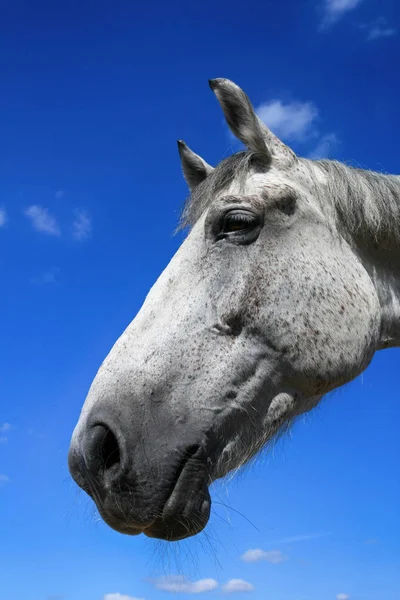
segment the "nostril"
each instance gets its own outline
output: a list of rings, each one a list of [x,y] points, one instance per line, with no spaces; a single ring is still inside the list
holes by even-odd
[[[112,431],[108,429],[105,434],[102,445],[101,450],[101,455],[103,462],[104,466],[104,470],[109,470],[115,465],[120,463],[120,450],[118,442],[115,436]]]
[[[93,475],[103,475],[114,467],[120,464],[121,458],[120,448],[116,437],[110,428],[102,424],[98,424],[92,427],[87,441],[86,452],[86,460],[87,466]]]

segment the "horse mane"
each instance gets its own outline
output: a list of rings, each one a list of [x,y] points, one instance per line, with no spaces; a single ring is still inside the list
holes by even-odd
[[[303,160],[319,191],[322,210],[331,217],[342,234],[354,240],[358,238],[388,247],[400,244],[400,176],[390,175],[352,167],[340,162],[332,160]],[[320,183],[320,178],[316,177],[316,168],[325,174],[324,183]]]
[[[346,238],[371,240],[386,247],[400,243],[400,177],[352,167],[334,160],[313,160],[300,158],[299,161],[313,182],[313,191],[316,195],[322,211]],[[233,180],[244,184],[250,167],[250,162],[254,155],[248,151],[242,151],[234,154],[220,162],[211,174],[195,188],[186,201],[182,212],[179,228],[192,227],[207,208],[216,194],[227,188]]]

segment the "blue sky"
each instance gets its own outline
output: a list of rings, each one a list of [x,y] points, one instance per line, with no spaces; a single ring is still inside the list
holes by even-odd
[[[186,192],[177,155],[176,139],[183,138],[212,165],[236,149],[206,80],[215,77],[230,77],[245,89],[269,125],[303,156],[331,156],[367,168],[398,173],[400,10],[397,0],[296,0],[255,2],[247,7],[235,0],[197,3],[70,2],[19,2],[2,2],[0,25],[0,230],[2,295],[1,299],[0,494],[0,596],[16,600],[169,600],[175,587],[182,599],[196,595],[214,600],[225,596],[258,600],[396,600],[400,597],[400,519],[398,350],[380,352],[362,377],[325,400],[317,410],[300,421],[273,449],[232,481],[219,482],[213,490],[214,510],[206,533],[176,545],[120,536],[100,522],[89,499],[72,484],[66,462],[69,440],[91,380],[114,341],[137,312],[150,286],[174,254],[183,236],[172,236]]]

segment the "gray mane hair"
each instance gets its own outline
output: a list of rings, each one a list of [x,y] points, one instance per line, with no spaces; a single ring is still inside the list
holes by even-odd
[[[298,158],[314,184],[314,190],[323,212],[336,226],[345,237],[371,239],[386,247],[390,239],[392,245],[400,243],[400,176],[388,175],[352,167],[333,160],[313,160]],[[181,216],[179,228],[192,227],[207,208],[216,194],[227,188],[233,180],[244,183],[250,164],[255,155],[249,151],[243,151],[234,154],[220,162],[211,174],[195,188],[186,201]],[[325,181],[322,183],[316,169],[323,173]]]
[[[303,159],[309,173],[313,179],[321,197],[321,208],[327,214],[327,208],[334,217],[336,226],[343,235],[352,239],[372,240],[387,248],[389,242],[393,247],[400,242],[400,177],[351,167],[337,161],[329,160],[322,160],[314,161]],[[315,168],[321,169],[327,179],[322,185],[315,176]]]

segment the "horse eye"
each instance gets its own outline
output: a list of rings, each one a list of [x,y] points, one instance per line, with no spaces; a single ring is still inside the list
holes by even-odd
[[[243,211],[235,210],[236,211],[231,211],[226,214],[223,219],[221,231],[222,234],[226,234],[238,232],[243,233],[250,231],[259,224],[259,219],[253,214],[247,211]]]

